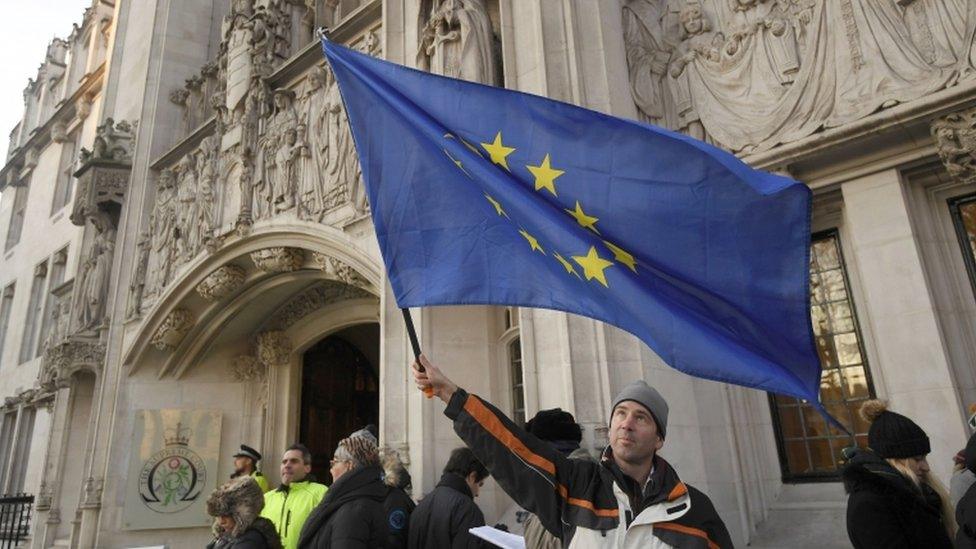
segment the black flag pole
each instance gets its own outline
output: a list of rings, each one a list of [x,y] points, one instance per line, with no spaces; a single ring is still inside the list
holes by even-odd
[[[420,363],[420,357],[421,351],[419,342],[409,308],[401,308],[412,349],[419,372],[424,372],[425,370],[424,366]],[[423,390],[425,394],[428,398],[432,398],[433,394],[433,389],[429,387]]]

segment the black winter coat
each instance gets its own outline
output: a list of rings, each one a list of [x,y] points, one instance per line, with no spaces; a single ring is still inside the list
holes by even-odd
[[[956,535],[956,549],[976,549],[976,483],[969,488],[961,499],[956,507],[956,518],[959,528]]]
[[[383,512],[383,501],[387,493],[387,487],[381,480],[382,470],[375,465],[356,469],[343,475],[331,486],[323,500],[315,507],[302,527],[298,545],[299,549],[371,549],[383,546],[386,540],[388,529]]]
[[[244,533],[234,539],[219,538],[210,543],[207,547],[209,549],[282,549],[280,539],[272,522],[264,517],[258,517]]]
[[[420,501],[410,518],[408,549],[424,549],[429,548],[456,549],[485,547],[478,538],[470,534],[468,529],[485,525],[484,515],[478,506],[474,503],[472,494],[465,480],[459,475],[452,473],[444,473],[435,489]]]
[[[859,450],[844,470],[842,476],[846,490],[849,495],[847,513],[847,526],[849,538],[856,549],[912,549],[916,548],[937,549],[952,549],[952,545],[944,525],[939,496],[926,484],[921,491],[885,461],[870,451]]]
[[[408,530],[410,517],[416,505],[405,491],[397,487],[387,486],[387,494],[383,503],[385,519],[389,533],[385,547],[389,549],[406,549],[408,540]]]

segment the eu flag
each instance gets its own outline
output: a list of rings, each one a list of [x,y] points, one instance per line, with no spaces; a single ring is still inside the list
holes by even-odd
[[[821,367],[813,343],[808,300],[810,190],[794,180],[752,169],[723,150],[674,132],[536,96],[429,74],[380,60],[323,40],[323,49],[336,75],[359,155],[380,248],[395,298],[401,307],[455,304],[496,304],[554,309],[591,317],[619,327],[639,337],[672,367],[693,375],[817,401]]]

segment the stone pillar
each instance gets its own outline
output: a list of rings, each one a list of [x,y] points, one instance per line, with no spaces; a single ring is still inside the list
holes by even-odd
[[[280,331],[267,331],[257,335],[255,345],[257,358],[266,369],[266,388],[267,394],[266,413],[262,436],[260,443],[264,449],[284,449],[287,445],[287,433],[279,427],[283,425],[282,420],[290,412],[288,408],[288,395],[282,394],[282,388],[288,386],[287,381],[282,377],[288,374],[286,366],[291,358],[293,349],[292,343],[285,333]]]
[[[866,337],[874,340],[876,352],[869,360],[878,396],[889,399],[892,409],[914,419],[930,436],[933,454],[930,462],[934,472],[947,481],[950,471],[951,457],[967,437],[952,373],[938,321],[936,307],[928,288],[919,247],[914,235],[902,180],[899,171],[887,170],[842,184],[845,218],[854,249],[847,257],[849,269],[856,269],[863,286],[865,310],[860,311],[861,323],[870,327]]]

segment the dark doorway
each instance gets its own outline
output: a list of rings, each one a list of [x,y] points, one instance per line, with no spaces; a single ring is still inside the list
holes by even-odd
[[[330,484],[329,463],[340,440],[369,424],[378,424],[379,410],[378,356],[379,352],[379,324],[365,324],[348,328],[327,337],[305,352],[303,362],[300,431],[300,439],[313,453],[313,473],[319,482]]]

